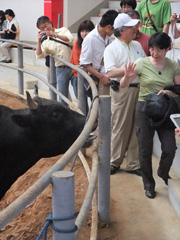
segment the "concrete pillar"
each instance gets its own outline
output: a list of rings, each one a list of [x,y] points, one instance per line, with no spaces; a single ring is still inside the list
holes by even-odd
[[[111,125],[111,97],[109,96],[100,96],[99,118],[98,120],[99,124],[98,133],[99,133],[98,138],[99,146],[98,153],[99,157],[98,186],[98,203],[99,221],[108,223],[110,218],[110,147]]]
[[[74,173],[69,171],[57,171],[52,174],[52,192],[53,196],[52,197],[53,209],[52,214],[53,212],[53,219],[63,219],[63,220],[59,221],[55,221],[53,220],[53,224],[57,229],[62,230],[61,232],[53,230],[53,240],[57,240],[61,239],[66,240],[74,240],[75,238],[75,226],[75,203],[74,182]],[[68,220],[64,220],[69,218],[72,218]],[[64,233],[67,232],[69,233]]]

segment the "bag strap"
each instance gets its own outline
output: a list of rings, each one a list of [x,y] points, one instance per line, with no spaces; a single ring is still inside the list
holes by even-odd
[[[62,41],[55,39],[51,37],[49,37],[49,41],[50,40],[57,42],[66,46],[72,49],[73,47],[70,45]],[[48,38],[46,37],[48,36],[46,36],[42,39],[41,43]]]
[[[146,0],[146,7],[149,18],[151,22],[151,24],[156,32],[158,32],[158,31],[151,17],[148,6],[148,0]]]
[[[50,37],[49,39],[62,44],[67,46],[68,47],[72,49],[73,47],[70,45],[64,42]]]

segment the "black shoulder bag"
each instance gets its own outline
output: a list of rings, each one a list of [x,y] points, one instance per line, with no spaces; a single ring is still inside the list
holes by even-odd
[[[14,40],[16,37],[16,33],[11,33],[13,32],[4,31],[6,32],[1,35],[3,39],[10,39]],[[12,23],[11,29],[12,31],[16,31],[16,26],[13,24]]]
[[[170,119],[170,115],[176,113],[180,113],[180,110],[177,103],[174,98],[167,94],[163,93],[159,95],[156,94],[158,93],[153,93],[148,95],[146,100],[142,109],[142,113],[143,112],[147,115],[148,119],[149,127],[157,129],[155,128],[163,127],[167,129],[174,129],[175,127],[171,120]]]

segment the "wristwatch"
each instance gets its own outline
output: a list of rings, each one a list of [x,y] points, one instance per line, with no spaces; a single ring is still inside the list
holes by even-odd
[[[59,37],[58,36],[58,34],[55,34],[55,38]]]

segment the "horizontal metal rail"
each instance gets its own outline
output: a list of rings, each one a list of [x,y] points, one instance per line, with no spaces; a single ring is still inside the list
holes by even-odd
[[[2,39],[1,37],[1,41],[4,42],[8,42],[14,44],[16,44],[22,46],[26,46],[33,49],[36,49],[36,46],[34,45],[19,41],[14,40]]]
[[[36,78],[37,78],[45,84],[59,96],[74,110],[79,112],[82,113],[80,109],[61,93],[53,86],[47,81],[42,77],[35,73],[31,72],[31,71],[16,67],[12,66],[10,66],[4,63],[0,63],[0,67],[1,66],[13,69],[18,71],[23,72],[30,75],[35,77]],[[84,71],[80,69],[82,72],[83,75]],[[85,75],[84,76],[85,78]]]
[[[90,171],[89,167],[86,167],[86,173],[88,176],[89,183],[88,187],[83,204],[82,205],[79,213],[75,223],[77,225],[78,229],[75,234],[75,239],[77,239],[88,213],[93,200],[94,200],[94,207],[93,205],[92,208],[92,218],[91,233],[91,237],[95,239],[96,239],[97,236],[98,218],[97,202],[95,190],[96,190],[96,185],[98,174],[98,163],[99,165],[98,156],[98,145],[97,141],[94,141],[92,148],[92,170]],[[80,159],[84,157],[80,154]],[[82,164],[84,165],[85,164],[89,165],[86,162]],[[94,195],[94,199],[93,198]]]

